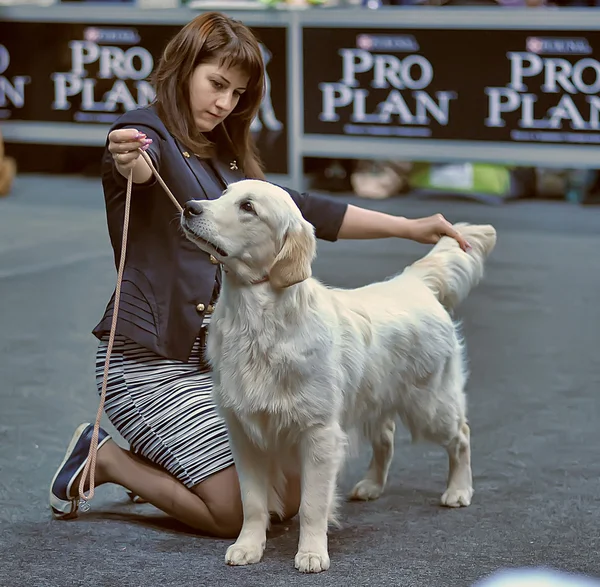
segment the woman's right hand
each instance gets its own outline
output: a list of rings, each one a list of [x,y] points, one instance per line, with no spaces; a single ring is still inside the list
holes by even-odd
[[[108,148],[118,168],[123,171],[132,169],[135,166],[140,155],[139,149],[147,149],[152,142],[145,134],[140,132],[135,129],[118,129],[113,131],[108,135],[109,143]]]

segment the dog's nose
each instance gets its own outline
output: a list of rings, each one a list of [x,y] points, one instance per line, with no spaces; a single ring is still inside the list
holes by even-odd
[[[184,206],[183,215],[188,218],[201,215],[203,212],[203,208],[201,202],[194,200],[188,200]]]

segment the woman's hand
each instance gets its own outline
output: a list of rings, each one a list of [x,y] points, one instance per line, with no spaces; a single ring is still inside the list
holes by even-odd
[[[133,171],[132,178],[134,183],[139,184],[143,184],[149,181],[152,176],[152,171],[144,159],[140,159],[140,149],[145,150],[149,147],[152,142],[146,135],[135,129],[119,129],[111,132],[108,136],[109,142],[108,149],[112,155],[117,170],[121,176],[128,178],[132,169]]]
[[[444,236],[448,236],[454,238],[459,244],[462,250],[467,251],[472,247],[467,241],[444,217],[442,214],[436,214],[432,216],[422,218],[406,220],[406,237],[417,242],[425,244],[435,244]]]
[[[112,131],[108,136],[109,142],[108,148],[119,170],[127,172],[135,166],[140,156],[139,148],[146,150],[152,142],[152,139],[147,138],[145,134],[140,132],[135,129],[120,129]]]

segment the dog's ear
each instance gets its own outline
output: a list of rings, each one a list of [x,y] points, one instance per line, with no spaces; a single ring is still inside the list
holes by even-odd
[[[304,220],[288,230],[281,250],[277,256],[270,270],[269,277],[271,284],[276,288],[286,288],[308,279],[312,274],[312,263],[316,250],[314,230],[311,224]]]

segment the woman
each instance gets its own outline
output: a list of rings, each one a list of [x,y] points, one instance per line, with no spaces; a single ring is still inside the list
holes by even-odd
[[[117,265],[119,261],[128,171],[133,170],[133,187],[127,255],[115,343],[111,358],[105,410],[112,424],[131,446],[131,452],[121,448],[101,429],[95,474],[96,484],[114,483],[199,531],[221,537],[236,537],[242,523],[242,509],[235,467],[229,449],[226,430],[211,401],[211,378],[203,359],[207,325],[220,288],[220,272],[216,261],[187,240],[180,231],[176,210],[137,149],[144,148],[181,205],[190,199],[218,198],[227,184],[245,177],[265,179],[250,136],[250,126],[261,102],[264,78],[260,47],[251,32],[242,24],[218,13],[203,13],[183,28],[169,43],[155,73],[156,99],[151,106],[124,114],[111,129],[103,161],[102,178],[110,237]],[[433,244],[444,234],[454,236],[465,249],[469,246],[441,215],[412,220],[357,208],[335,200],[288,191],[321,239],[400,237]],[[51,511],[58,519],[77,515],[77,498],[80,476],[88,454],[93,426],[84,424],[77,429],[50,488]],[[100,340],[97,358],[97,383],[101,388],[114,296],[94,333]],[[299,506],[299,479],[289,479],[285,515],[294,516]]]

